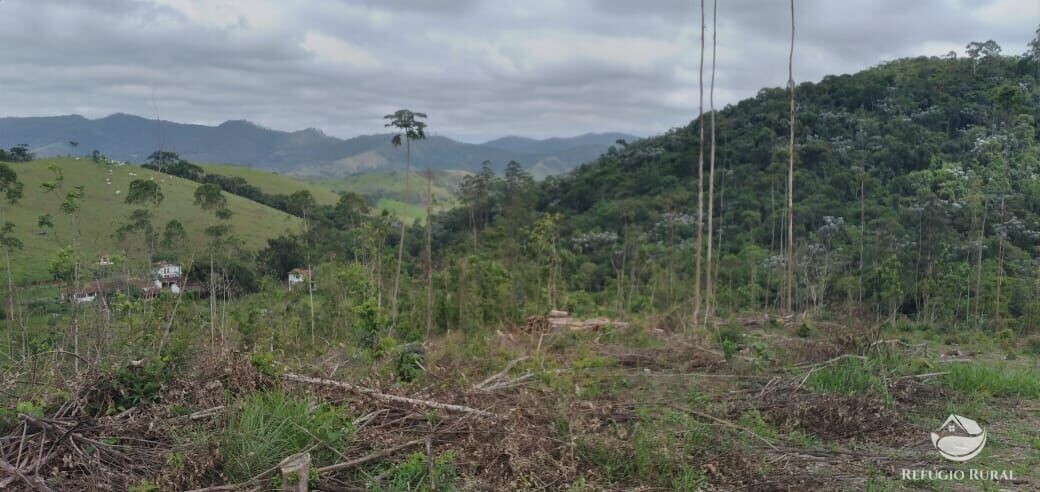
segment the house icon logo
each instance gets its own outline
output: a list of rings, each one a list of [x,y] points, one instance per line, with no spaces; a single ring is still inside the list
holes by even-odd
[[[938,431],[931,433],[931,440],[934,446],[944,458],[952,461],[961,462],[967,461],[977,456],[985,446],[987,434],[974,420],[955,415],[950,415]]]

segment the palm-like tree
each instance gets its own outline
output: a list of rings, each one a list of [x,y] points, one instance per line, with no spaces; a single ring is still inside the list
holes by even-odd
[[[391,142],[396,147],[402,145],[402,136],[406,151],[406,166],[404,199],[407,200],[410,190],[410,142],[414,140],[422,140],[426,138],[425,134],[426,122],[420,121],[428,116],[424,113],[414,112],[406,109],[402,109],[383,117],[388,121],[384,127],[394,128],[397,132],[392,138]],[[402,218],[401,224],[398,255],[392,299],[392,305],[391,322],[396,324],[398,312],[398,303],[401,269],[403,258],[406,224]]]

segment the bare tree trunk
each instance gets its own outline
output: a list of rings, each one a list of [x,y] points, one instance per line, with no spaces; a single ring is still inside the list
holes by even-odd
[[[720,273],[720,269],[719,265],[721,257],[724,231],[724,218],[725,190],[726,176],[725,159],[723,159],[723,167],[720,178],[719,216],[717,237],[716,242],[716,266],[713,271],[713,285],[718,283]],[[715,309],[714,304],[715,298],[714,291],[712,295],[713,303],[713,309]],[[730,283],[732,280],[732,276],[730,276]]]
[[[215,275],[214,261],[213,256],[214,254],[211,250],[210,255],[209,293],[210,301],[210,340],[213,341],[216,339],[215,314],[216,310]]]
[[[23,357],[28,357],[28,337],[26,324],[20,320],[15,320],[15,310],[14,293],[13,276],[11,270],[11,265],[9,248],[5,247],[4,249],[8,287],[8,300],[9,310],[7,314],[8,320],[8,327],[9,333],[13,334],[13,323],[17,322],[22,325],[22,341],[21,341]]]
[[[1002,230],[998,236],[998,253],[997,280],[995,292],[995,327],[998,332],[1002,328],[1001,307],[1001,293],[1003,278],[1003,268],[1005,248],[1005,238],[1006,230]],[[1005,199],[1002,194],[1000,205],[1000,218],[1002,226],[1005,225],[1004,219],[1005,205]]]
[[[775,212],[776,206],[775,201],[776,181],[771,179],[770,198],[770,207],[769,220],[771,232],[770,237],[770,258],[773,258],[776,245],[776,219]],[[763,291],[763,314],[768,314],[770,302],[769,295],[770,295],[773,267],[769,267],[766,271],[765,283],[766,287]]]
[[[704,151],[704,139],[705,135],[704,128],[703,95],[704,52],[705,30],[705,10],[704,0],[701,0],[701,40],[699,82],[700,103],[698,120],[699,124],[699,150],[697,180],[697,203],[695,244],[695,274],[693,320],[695,324],[699,323],[701,303],[702,255],[703,241],[702,237],[703,229],[702,225],[703,215],[703,185]]]
[[[310,336],[312,345],[316,342],[315,333],[315,326],[314,289],[314,272],[311,260],[311,246],[307,244],[308,248],[307,253],[307,265],[308,273],[306,277],[308,284],[309,307],[310,315]],[[307,234],[309,244],[310,235],[309,226],[309,211],[304,208],[305,233]]]
[[[858,302],[862,307],[864,291],[864,261],[865,241],[866,237],[865,230],[865,188],[864,183],[865,179],[866,169],[861,170],[860,187],[860,226],[859,277]]]
[[[706,271],[705,270],[706,286],[705,320],[706,324],[712,314],[714,307],[714,286],[712,274],[713,248],[712,242],[713,234],[714,194],[714,183],[716,148],[716,129],[714,101],[714,93],[716,61],[717,17],[717,0],[713,1],[713,35],[712,68],[709,95],[709,108],[711,121],[710,156],[708,187],[707,238]]]
[[[982,275],[982,262],[985,233],[985,228],[988,212],[988,202],[984,197],[983,204],[983,210],[978,238],[978,246],[976,272],[975,305],[975,313],[976,322],[981,321]]]
[[[403,255],[405,240],[406,226],[404,217],[400,217],[401,223],[399,243],[397,263],[391,302],[391,329],[396,326],[398,314],[398,302]],[[403,200],[407,202],[410,191],[410,139],[406,137],[406,162],[405,185]]]
[[[793,242],[793,219],[794,167],[795,103],[795,85],[793,77],[793,58],[795,29],[794,6],[794,0],[790,0],[791,22],[791,39],[789,57],[789,78],[788,83],[790,95],[789,151],[787,203],[787,231],[786,244],[787,250],[785,300],[787,313],[793,312],[793,275],[794,265]]]
[[[426,278],[427,282],[426,289],[426,336],[429,337],[433,324],[433,314],[432,273],[432,185],[433,171],[428,165],[427,170],[426,218],[426,233],[425,256]]]

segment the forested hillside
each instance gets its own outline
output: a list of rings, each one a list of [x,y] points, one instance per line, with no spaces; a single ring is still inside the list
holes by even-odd
[[[834,76],[797,86],[795,206],[796,291],[798,309],[848,308],[955,323],[985,323],[1001,321],[1023,327],[1039,321],[1037,247],[1040,242],[1040,146],[1035,145],[1040,107],[1036,58],[999,56],[991,52],[972,58],[911,58],[887,63],[853,75]],[[571,291],[589,290],[631,310],[658,310],[688,299],[692,275],[698,125],[696,121],[664,135],[621,146],[566,176],[549,178],[531,190],[537,214],[527,213],[525,203],[511,203],[509,175],[484,196],[463,197],[468,207],[490,217],[479,249],[484,252],[519,247],[526,239],[502,232],[520,227],[529,235],[552,216],[559,235],[560,288]],[[788,121],[787,90],[776,88],[719,111],[717,118],[716,236],[721,258],[716,271],[720,310],[775,309],[782,276]],[[466,245],[471,227],[465,207],[443,218],[442,240]],[[525,216],[522,226],[513,222],[516,215]],[[587,294],[570,295],[571,303]]]

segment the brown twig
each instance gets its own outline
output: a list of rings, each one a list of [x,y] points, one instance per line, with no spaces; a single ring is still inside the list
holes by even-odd
[[[474,386],[474,390],[485,390],[487,385],[507,374],[516,364],[530,358],[527,356],[523,356],[509,362],[502,370],[490,376]]]
[[[413,440],[397,446],[372,453],[356,459],[341,463],[326,466],[317,469],[317,473],[321,474],[325,474],[344,470],[359,466],[369,462],[389,456],[405,448],[425,442],[424,440]]]
[[[23,481],[35,490],[42,492],[54,492],[43,480],[36,476],[27,475],[21,470],[0,457],[0,470],[8,473],[22,480]]]

